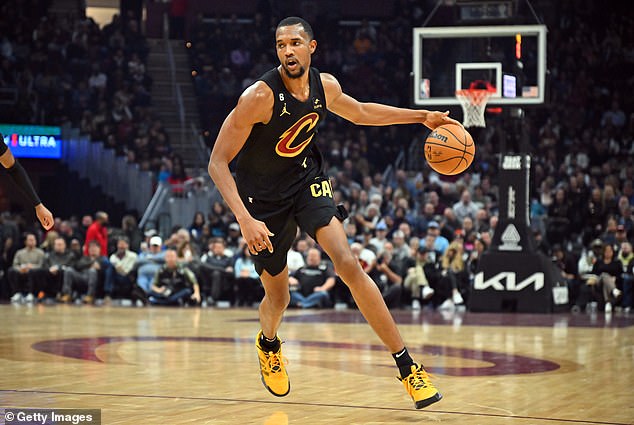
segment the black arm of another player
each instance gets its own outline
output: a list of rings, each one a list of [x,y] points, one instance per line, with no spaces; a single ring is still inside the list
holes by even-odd
[[[17,159],[15,159],[12,153],[4,141],[4,137],[0,134],[0,162],[7,171],[9,176],[15,184],[25,195],[35,209],[37,216],[43,227],[47,230],[51,228],[54,222],[52,214],[42,203],[33,186],[31,180],[22,166]]]

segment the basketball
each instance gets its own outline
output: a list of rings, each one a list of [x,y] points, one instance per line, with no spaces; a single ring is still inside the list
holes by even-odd
[[[464,172],[471,164],[474,158],[475,152],[475,145],[472,137],[463,126],[455,124],[445,124],[434,129],[425,141],[424,150],[425,158],[432,169],[441,174],[446,175],[455,175]]]

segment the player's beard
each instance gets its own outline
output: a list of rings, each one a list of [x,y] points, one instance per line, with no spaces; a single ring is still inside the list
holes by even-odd
[[[306,70],[303,66],[298,64],[298,69],[296,74],[292,74],[287,68],[286,66],[282,66],[286,74],[289,78],[294,79],[300,78],[305,74]]]

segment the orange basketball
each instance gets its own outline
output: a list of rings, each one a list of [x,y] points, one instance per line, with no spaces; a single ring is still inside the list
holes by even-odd
[[[465,128],[456,124],[445,124],[434,129],[427,138],[425,142],[424,151],[425,158],[432,169],[441,174],[446,175],[455,175],[463,172],[470,166],[474,158],[475,152],[475,145],[472,137]]]

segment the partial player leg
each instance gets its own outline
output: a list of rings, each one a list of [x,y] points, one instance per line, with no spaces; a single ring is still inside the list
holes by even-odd
[[[378,336],[392,353],[400,352],[404,347],[402,338],[377,286],[368,275],[364,272],[359,263],[350,250],[341,223],[334,216],[330,223],[326,226],[319,228],[316,233],[317,241],[326,252],[331,260],[337,273],[349,288],[361,312]]]
[[[328,225],[320,228],[316,232],[317,241],[333,262],[336,271],[349,288],[361,312],[376,333],[393,355],[399,369],[402,381],[408,393],[414,401],[416,408],[421,408],[440,400],[442,396],[430,381],[422,365],[416,365],[408,354],[399,331],[376,285],[364,271],[350,249],[341,222],[334,216]]]
[[[258,333],[255,343],[258,354],[262,381],[265,387],[274,395],[280,397],[287,395],[290,391],[290,383],[285,369],[280,340],[277,336],[277,330],[281,323],[284,312],[290,300],[288,276],[288,270],[286,266],[283,271],[272,277],[265,269],[260,276],[265,290],[265,295],[259,307],[260,322],[262,330]]]
[[[275,337],[282,320],[283,314],[289,304],[290,296],[288,274],[288,269],[286,266],[282,271],[275,276],[271,276],[265,269],[260,277],[264,287],[265,295],[259,307],[259,314],[262,331],[265,336],[271,338]]]

